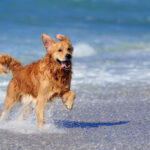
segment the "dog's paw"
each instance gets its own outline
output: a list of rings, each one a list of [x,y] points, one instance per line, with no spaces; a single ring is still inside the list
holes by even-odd
[[[74,101],[75,95],[75,93],[71,91],[66,92],[63,96],[62,99],[63,104],[67,107],[65,108],[72,109]]]
[[[74,100],[72,99],[68,99],[70,98],[66,99],[63,99],[63,103],[66,107],[66,108],[71,110],[72,109]]]

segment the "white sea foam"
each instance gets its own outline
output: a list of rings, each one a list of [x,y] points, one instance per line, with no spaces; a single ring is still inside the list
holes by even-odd
[[[45,111],[45,123],[42,129],[37,128],[37,124],[36,117],[35,109],[24,119],[20,119],[20,116],[23,110],[23,108],[19,107],[19,104],[16,104],[14,105],[9,113],[6,113],[5,118],[1,121],[0,122],[0,129],[4,129],[9,131],[17,133],[30,134],[50,133],[57,133],[62,134],[60,133],[65,133],[65,130],[63,128],[59,128],[54,124],[53,117],[53,110],[54,106],[58,103],[57,99],[56,101],[49,103],[46,104]],[[3,105],[2,103],[1,105]]]
[[[132,63],[120,64],[108,62],[102,64],[96,65],[96,63],[94,67],[90,67],[90,62],[86,63],[82,62],[77,62],[75,63],[74,64],[74,69],[73,73],[72,86],[76,88],[80,84],[89,84],[89,85],[93,84],[100,85],[104,85],[107,83],[118,83],[123,84],[127,82],[134,82],[141,81],[145,82],[145,80],[148,84],[150,77],[150,72],[149,68],[146,67],[150,65],[150,63],[146,62],[142,62],[139,67],[137,64]]]
[[[44,125],[42,128],[38,128],[37,125],[36,121],[26,120],[9,120],[5,121],[0,121],[0,129],[2,129],[17,133],[29,134],[33,133],[31,134],[49,133],[57,133],[62,134],[60,133],[65,133],[65,130],[62,128],[58,128],[53,122],[45,124]]]
[[[92,48],[89,44],[83,43],[79,43],[75,45],[74,48],[74,55],[73,53],[74,57],[85,57],[90,56],[96,54],[96,53],[93,47]]]
[[[0,82],[0,86],[7,86],[9,82],[7,81],[2,81],[4,82]]]
[[[40,128],[37,128],[36,122],[33,122],[25,120],[12,120],[14,121],[10,120],[12,121],[0,121],[0,129],[4,129],[9,131],[14,132],[26,134],[30,134],[32,133],[36,134],[45,133],[65,133],[65,132],[62,128],[60,129],[57,128],[53,123],[45,124],[43,128],[39,129]]]

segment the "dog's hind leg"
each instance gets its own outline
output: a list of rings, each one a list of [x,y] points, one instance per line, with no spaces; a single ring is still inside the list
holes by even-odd
[[[5,101],[4,108],[3,106],[2,112],[0,118],[1,121],[4,117],[6,112],[8,112],[12,106],[13,106],[16,101],[16,99],[12,99],[11,97],[6,96]]]
[[[13,81],[13,79],[9,84],[7,90],[7,94],[5,98],[4,106],[2,110],[1,117],[0,115],[0,119],[1,121],[4,117],[6,112],[11,109],[11,108],[14,104],[19,98],[18,88],[17,87]]]

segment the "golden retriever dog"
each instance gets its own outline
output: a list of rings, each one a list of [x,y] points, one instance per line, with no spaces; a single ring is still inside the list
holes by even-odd
[[[44,122],[44,107],[47,101],[50,101],[53,97],[58,97],[62,98],[62,102],[68,109],[72,109],[73,104],[75,96],[75,93],[70,90],[71,79],[72,75],[72,56],[73,48],[69,40],[65,35],[61,34],[57,34],[56,37],[58,40],[56,43],[49,35],[42,33],[42,41],[46,49],[46,55],[41,59],[28,65],[23,66],[19,61],[6,54],[0,54],[0,73],[6,73],[5,66],[12,71],[13,76],[7,88],[7,94],[5,98],[4,106],[2,110],[1,116],[0,118],[3,119],[5,112],[9,110],[13,106],[16,101],[22,101],[20,102],[28,101],[25,99],[33,97],[32,98],[34,102],[35,100],[36,114],[38,127],[42,127]]]

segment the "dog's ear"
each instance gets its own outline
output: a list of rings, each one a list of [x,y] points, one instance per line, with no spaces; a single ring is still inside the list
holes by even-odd
[[[55,36],[58,40],[63,41],[65,41],[69,43],[70,43],[69,39],[63,34],[58,34]]]
[[[50,50],[52,46],[55,42],[51,37],[44,33],[40,36],[42,37],[42,41],[47,51],[49,51]]]

